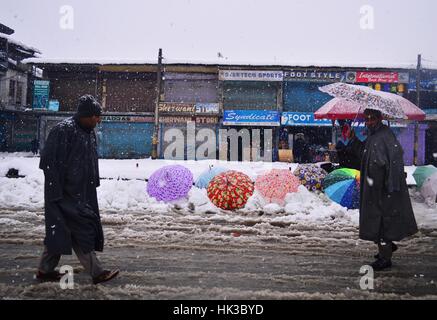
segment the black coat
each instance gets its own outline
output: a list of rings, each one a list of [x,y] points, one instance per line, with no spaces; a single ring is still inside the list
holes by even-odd
[[[72,241],[76,241],[85,254],[93,250],[102,251],[104,242],[103,232],[100,219],[96,189],[100,184],[99,180],[98,161],[96,145],[96,137],[94,131],[83,129],[77,119],[73,117],[65,120],[56,125],[50,132],[41,155],[40,168],[44,171],[45,179],[44,197],[45,201],[45,214],[46,236],[44,242],[48,249],[49,253],[71,254]]]
[[[386,126],[381,124],[375,129],[370,131],[363,152],[361,167],[360,194],[360,229],[359,233],[361,239],[378,242],[379,240],[390,241],[398,241],[417,232],[417,225],[415,219],[405,178],[403,156],[403,151],[393,132]]]

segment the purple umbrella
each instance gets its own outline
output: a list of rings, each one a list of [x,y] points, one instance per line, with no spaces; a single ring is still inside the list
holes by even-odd
[[[185,197],[190,190],[193,184],[193,175],[188,169],[180,165],[169,165],[159,169],[152,174],[148,180],[147,189],[148,194],[160,201],[166,201],[166,202],[179,199]]]

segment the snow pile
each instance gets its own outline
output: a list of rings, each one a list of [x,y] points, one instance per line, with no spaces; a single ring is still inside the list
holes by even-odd
[[[139,160],[99,160],[101,176],[101,186],[97,189],[100,209],[107,214],[117,214],[128,215],[129,212],[159,214],[180,214],[194,219],[200,215],[222,216],[227,218],[248,216],[257,217],[262,216],[270,221],[287,224],[298,222],[305,222],[326,223],[331,221],[340,222],[356,226],[359,220],[359,210],[349,210],[328,199],[324,193],[308,191],[305,187],[300,186],[297,192],[287,194],[284,206],[267,203],[256,190],[243,209],[233,212],[226,212],[214,206],[208,198],[206,190],[192,187],[186,198],[170,203],[162,202],[148,196],[146,179],[157,169],[170,164],[180,164],[186,167],[192,172],[195,179],[211,165],[242,171],[254,180],[259,175],[273,168],[289,169],[294,170],[298,164],[250,162],[229,162],[213,160],[195,161],[176,161],[141,159]],[[39,157],[20,156],[2,153],[0,157],[0,209],[10,209],[36,211],[42,211],[44,207],[44,175],[38,167]],[[419,193],[412,192],[411,196],[418,224],[422,227],[437,228],[437,217],[435,205],[430,205],[424,202]],[[17,169],[24,178],[10,179],[4,176],[11,167]]]
[[[299,221],[322,221],[338,219],[343,219],[357,225],[358,223],[358,210],[349,210],[330,200],[322,193],[318,192],[310,192],[303,186],[299,186],[297,193],[288,193],[285,199],[285,206],[283,207],[276,204],[267,204],[257,192],[249,200],[244,210],[251,212],[255,211],[269,215],[279,215],[283,217],[276,217],[274,221],[280,221],[285,223],[289,223]]]

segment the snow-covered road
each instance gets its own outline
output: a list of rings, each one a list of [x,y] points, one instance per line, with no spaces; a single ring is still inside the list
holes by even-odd
[[[191,216],[178,212],[166,215],[144,212],[132,212],[123,216],[113,213],[101,213],[106,237],[106,250],[100,257],[107,267],[121,267],[120,277],[104,285],[93,286],[74,256],[64,256],[60,263],[72,265],[79,272],[75,278],[75,289],[63,291],[58,284],[39,284],[32,279],[41,249],[44,231],[42,212],[1,210],[0,217],[0,296],[4,299],[14,298],[121,299],[345,299],[364,299],[437,298],[437,230],[422,228],[419,234],[408,240],[401,242],[391,270],[376,275],[374,291],[360,290],[360,267],[373,260],[374,244],[358,240],[357,227],[334,220],[322,224],[310,222],[279,222],[257,215],[238,216],[233,219],[207,214]]]
[[[360,267],[373,261],[375,244],[358,240],[358,210],[348,210],[331,201],[322,193],[309,192],[302,186],[297,193],[288,194],[285,205],[268,204],[256,193],[250,198],[246,207],[236,212],[222,211],[213,206],[204,190],[193,187],[185,200],[170,204],[159,202],[147,195],[145,179],[156,169],[173,161],[131,160],[100,160],[102,180],[98,195],[106,241],[105,253],[99,255],[107,267],[120,267],[120,277],[104,285],[92,286],[86,274],[80,272],[75,275],[75,290],[62,290],[58,284],[39,284],[32,278],[41,253],[44,234],[43,193],[43,174],[38,168],[38,158],[18,155],[0,154],[0,256],[0,297],[4,299],[18,298],[158,299],[310,299],[351,298],[362,299],[437,298],[437,221],[436,206],[425,203],[417,192],[411,190],[412,201],[420,232],[413,237],[401,242],[391,270],[376,275],[374,291],[360,290]],[[286,168],[289,164],[237,163],[218,162],[217,165],[244,171],[253,179],[262,172],[271,168]],[[195,178],[212,163],[186,161],[181,163],[191,170]],[[83,271],[74,257],[64,256],[60,263],[72,265],[78,271]],[[4,177],[9,168],[16,168],[24,178],[12,179]]]

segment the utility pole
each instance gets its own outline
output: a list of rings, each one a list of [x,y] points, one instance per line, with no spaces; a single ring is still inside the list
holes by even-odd
[[[159,129],[159,106],[161,93],[162,79],[162,50],[160,47],[159,51],[158,58],[157,83],[157,92],[155,110],[155,115],[154,134],[152,140],[152,159],[157,159],[158,157]]]
[[[420,90],[421,70],[421,54],[419,54],[418,57],[416,73],[416,104],[420,109]],[[419,130],[419,125],[416,121],[414,133],[414,165],[417,166],[418,164],[418,150]]]

